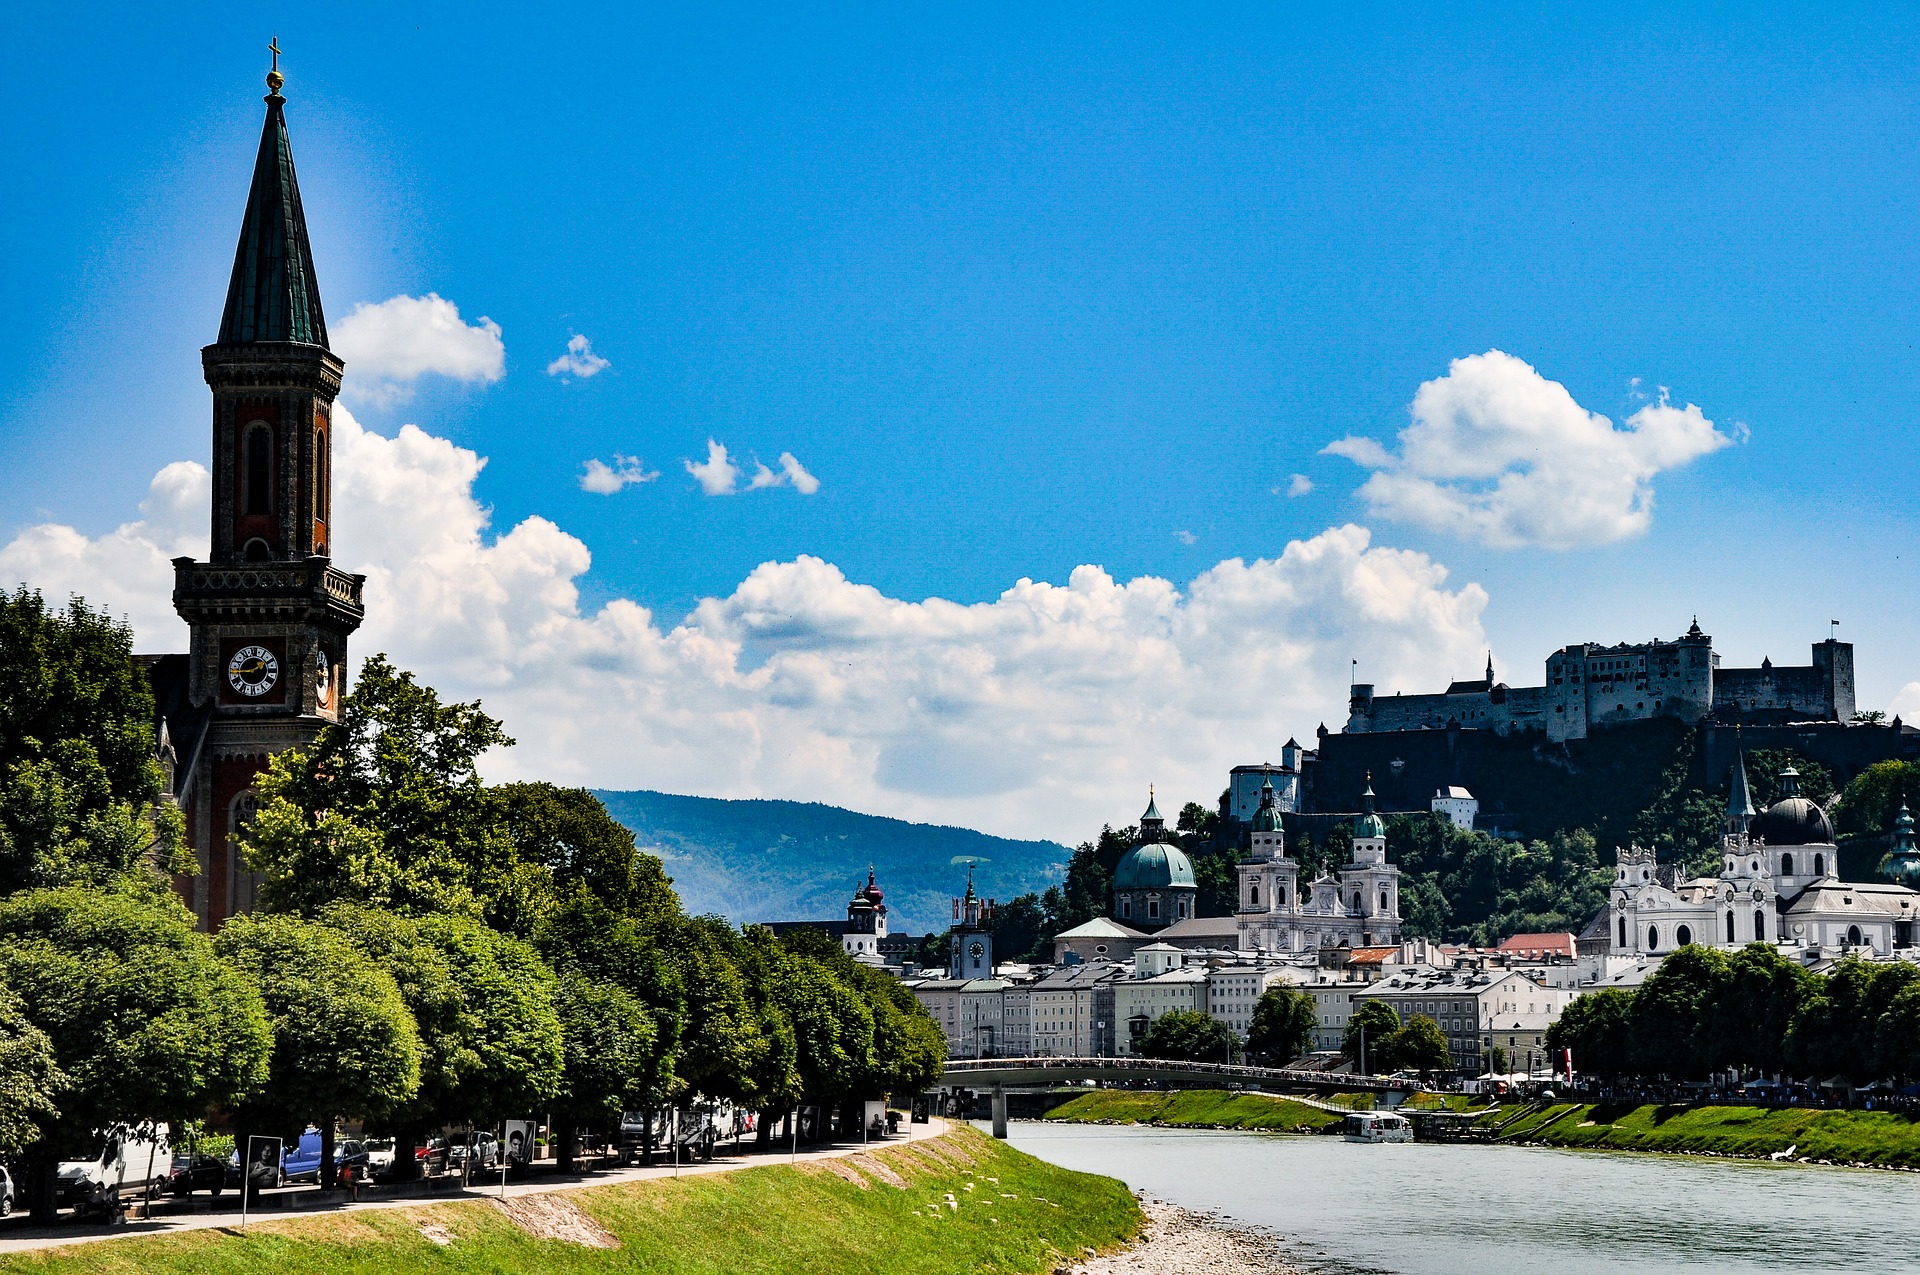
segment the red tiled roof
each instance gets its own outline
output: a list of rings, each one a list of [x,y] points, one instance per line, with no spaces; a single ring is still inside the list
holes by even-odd
[[[1495,951],[1512,954],[1534,954],[1547,953],[1572,957],[1577,955],[1576,939],[1572,933],[1555,933],[1518,934],[1511,936],[1499,944]]]

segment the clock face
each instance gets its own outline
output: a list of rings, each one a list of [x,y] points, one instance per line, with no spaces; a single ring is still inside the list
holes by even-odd
[[[230,686],[239,694],[250,697],[256,697],[266,694],[277,684],[279,673],[278,661],[274,654],[262,646],[250,645],[238,649],[229,660],[226,673]]]
[[[319,706],[325,708],[330,706],[332,692],[330,662],[324,650],[316,650],[315,659],[316,683],[316,698]]]
[[[981,958],[984,953],[984,946],[979,941],[975,941],[970,945],[969,952],[970,956],[975,959]]]

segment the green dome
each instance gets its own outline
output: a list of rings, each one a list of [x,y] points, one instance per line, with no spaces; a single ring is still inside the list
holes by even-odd
[[[1190,860],[1177,846],[1165,843],[1151,843],[1137,846],[1121,859],[1116,868],[1113,884],[1115,890],[1160,889],[1183,887],[1196,889],[1196,882]]]
[[[1253,817],[1251,825],[1253,832],[1279,832],[1283,826],[1276,800],[1275,790],[1269,778],[1263,785],[1260,794],[1260,803]]]
[[[1920,890],[1920,851],[1916,851],[1914,818],[1903,801],[1895,824],[1894,847],[1882,871],[1896,884]]]
[[[1384,822],[1374,809],[1375,795],[1371,785],[1369,773],[1367,787],[1363,794],[1363,813],[1355,818],[1353,826],[1353,838],[1384,838],[1386,834]]]

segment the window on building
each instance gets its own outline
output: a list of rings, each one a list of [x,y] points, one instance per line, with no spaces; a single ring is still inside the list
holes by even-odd
[[[1159,900],[1157,896],[1152,896],[1147,901],[1147,915],[1148,919],[1158,919],[1159,915]]]
[[[1658,950],[1659,943],[1657,926],[1649,926],[1647,946],[1649,951]]]
[[[271,432],[265,422],[255,422],[247,428],[244,461],[245,470],[244,513],[248,515],[263,515],[271,513]]]
[[[1755,940],[1760,941],[1766,941],[1766,918],[1764,910],[1756,910],[1754,914],[1755,932]]]
[[[1815,854],[1814,859],[1813,874],[1817,877],[1822,877],[1825,875],[1824,868],[1824,856],[1820,854]]]
[[[1676,932],[1675,942],[1676,946],[1686,946],[1692,942],[1692,934],[1689,926],[1681,925]]]
[[[1862,940],[1862,933],[1858,926],[1849,926],[1846,935],[1846,941],[1849,946],[1857,946],[1861,944]]]
[[[1726,915],[1726,942],[1730,944],[1735,942],[1735,913],[1730,909]]]
[[[1628,942],[1626,917],[1623,914],[1619,919],[1618,923],[1619,935],[1619,945],[1623,949],[1627,946]]]
[[[1781,857],[1781,871],[1783,876],[1791,876],[1793,873],[1793,855],[1784,853]]]

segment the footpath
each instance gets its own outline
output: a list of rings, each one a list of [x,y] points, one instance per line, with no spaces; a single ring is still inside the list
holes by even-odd
[[[936,1117],[927,1125],[907,1125],[903,1133],[869,1143],[853,1142],[793,1153],[773,1149],[760,1154],[747,1143],[737,1154],[723,1154],[717,1147],[713,1161],[580,1171],[564,1175],[552,1168],[539,1168],[517,1180],[474,1180],[464,1189],[454,1185],[425,1194],[381,1194],[391,1188],[369,1187],[365,1198],[349,1202],[340,1192],[264,1193],[261,1206],[249,1206],[248,1223],[265,1223],[284,1218],[424,1207],[462,1200],[507,1199],[564,1192],[637,1181],[726,1173],[751,1167],[832,1160],[940,1137],[947,1131],[946,1122]],[[220,1210],[141,1218],[139,1203],[130,1204],[125,1223],[112,1225],[78,1224],[65,1219],[50,1226],[23,1225],[18,1217],[0,1222],[0,1254],[102,1241],[212,1229],[240,1229],[242,1218],[237,1194],[218,1196]]]

